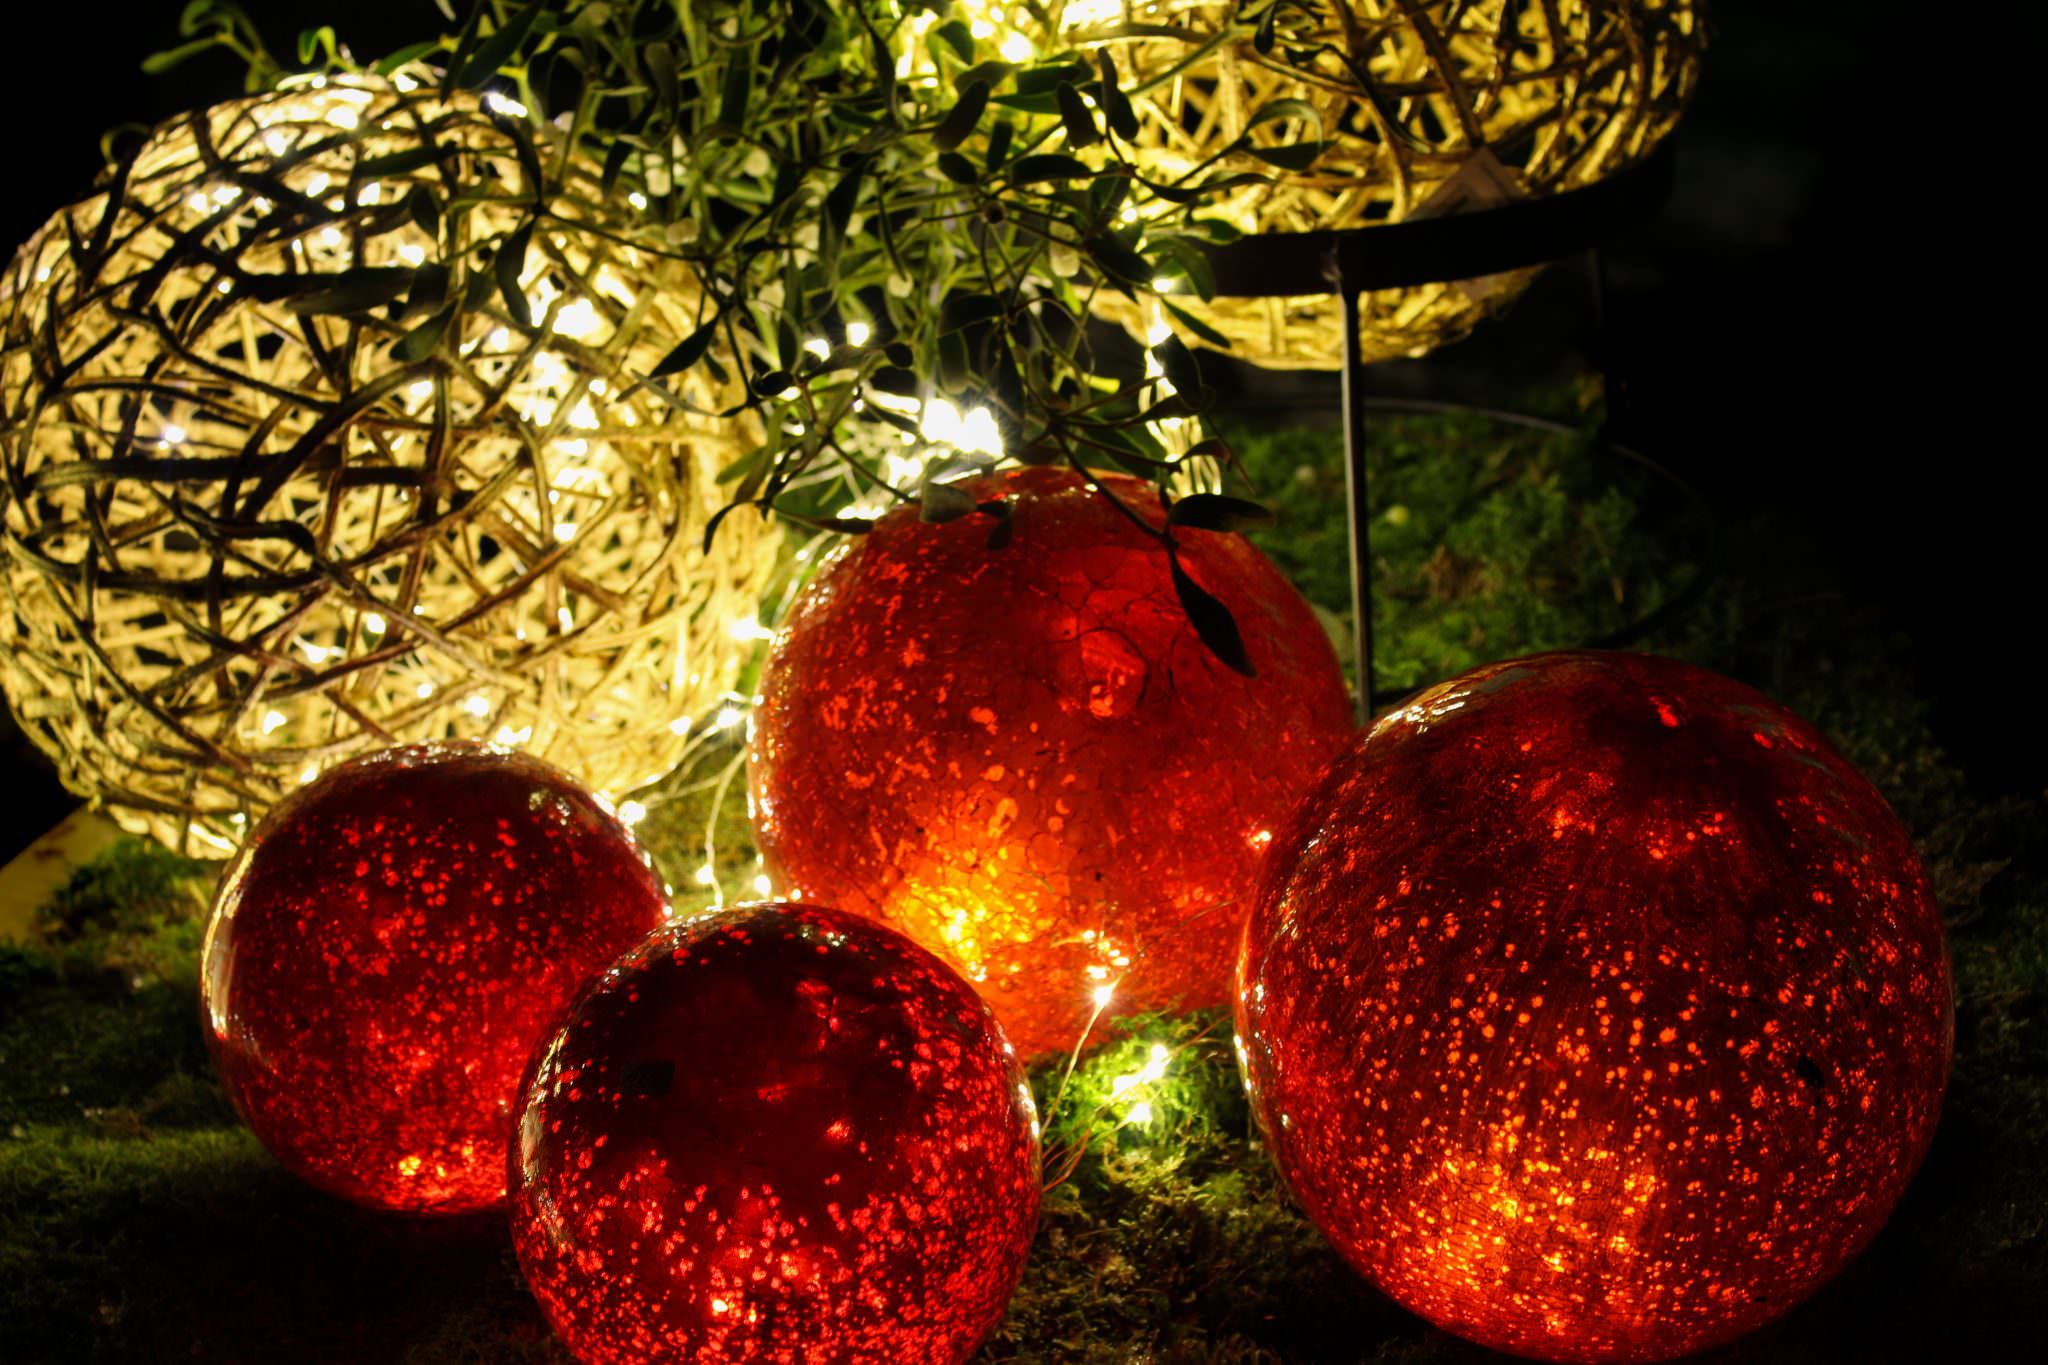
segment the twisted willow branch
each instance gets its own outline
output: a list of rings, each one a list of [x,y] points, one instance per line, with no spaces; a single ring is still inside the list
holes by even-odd
[[[1209,200],[1195,211],[1248,233],[1360,228],[1453,209],[1453,200],[1549,193],[1589,183],[1644,158],[1674,126],[1692,93],[1705,40],[1702,0],[1314,0],[1276,5],[1238,0],[1052,0],[1044,6],[968,0],[971,11],[1037,47],[1108,51],[1128,77],[1140,129],[1130,141],[1135,164],[1152,180],[1253,171],[1266,179]],[[1419,353],[1457,338],[1520,292],[1537,272],[1528,269],[1483,281],[1436,284],[1367,295],[1361,306],[1362,353],[1368,360]],[[1180,292],[1172,300],[1224,335],[1241,358],[1281,368],[1336,368],[1342,355],[1334,298],[1195,300]],[[1105,292],[1096,310],[1142,337],[1151,319],[1145,304]],[[1261,159],[1259,149],[1319,142],[1323,148],[1307,165]],[[1139,212],[1170,217],[1174,206],[1154,203]]]
[[[23,248],[0,284],[0,644],[0,677],[18,717],[73,789],[105,803],[121,823],[195,855],[226,853],[253,816],[327,765],[389,742],[461,736],[499,739],[551,759],[600,790],[620,794],[663,775],[682,753],[687,728],[731,686],[748,646],[730,627],[752,618],[777,542],[754,517],[731,517],[708,552],[702,528],[724,500],[715,476],[760,437],[705,365],[660,392],[637,382],[701,316],[700,292],[686,267],[633,244],[630,215],[612,210],[595,173],[467,95],[447,96],[405,77],[321,79],[166,123],[94,194],[61,212]]]

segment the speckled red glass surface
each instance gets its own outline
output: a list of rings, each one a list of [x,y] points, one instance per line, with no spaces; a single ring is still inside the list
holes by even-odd
[[[1113,987],[1111,1012],[1225,1001],[1245,898],[1271,832],[1341,748],[1352,727],[1349,702],[1334,652],[1304,598],[1240,535],[1180,531],[1187,573],[1232,609],[1258,675],[1249,679],[1226,668],[1200,642],[1175,596],[1165,552],[1071,471],[1028,468],[965,485],[978,500],[1006,499],[1015,531],[1006,548],[987,548],[992,522],[979,515],[931,526],[909,508],[888,515],[807,586],[773,652],[756,712],[750,773],[756,836],[780,891],[883,919],[953,963],[985,994],[1021,1053],[1071,1047],[1083,1033],[1100,987]],[[1125,503],[1158,525],[1157,495],[1135,479],[1104,479]]]
[[[1877,1232],[1929,1146],[1945,1085],[1952,1029],[1941,917],[1904,831],[1875,790],[1798,717],[1749,688],[1674,661],[1639,655],[1558,654],[1486,667],[1435,688],[1377,722],[1279,837],[1246,930],[1237,1020],[1254,1107],[1288,1184],[1339,1252],[1395,1299],[1450,1330],[1500,1350],[1560,1361],[1655,1361],[1722,1342],[1785,1312],[1850,1259]]]
[[[530,1055],[585,980],[666,919],[662,889],[629,832],[572,779],[538,760],[482,746],[453,743],[392,749],[337,768],[273,808],[232,863],[218,892],[203,951],[202,1000],[207,1039],[220,1077],[249,1126],[284,1166],[318,1187],[371,1206],[418,1212],[458,1212],[501,1202],[517,1087]]]
[[[764,903],[669,926],[650,937],[581,995],[526,1082],[512,1177],[514,1242],[529,1284],[555,1328],[585,1365],[653,1362],[946,1365],[965,1359],[1001,1316],[1023,1266],[1036,1223],[1040,1175],[1036,1117],[1023,1074],[990,1012],[953,970],[899,934],[859,917],[809,906]]]

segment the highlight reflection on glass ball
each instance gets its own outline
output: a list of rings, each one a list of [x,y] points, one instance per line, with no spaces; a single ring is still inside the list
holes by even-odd
[[[1493,664],[1436,687],[1379,720],[1280,835],[1243,939],[1238,1020],[1247,1084],[1276,1160],[1306,1212],[1349,1262],[1398,1301],[1445,1328],[1497,1349],[1558,1361],[1655,1361],[1721,1343],[1783,1313],[1854,1257],[1883,1223],[1930,1144],[1945,1085],[1952,1026],[1941,916],[1905,832],[1877,792],[1797,716],[1747,687],[1668,659],[1580,652]]]
[[[285,800],[258,827],[226,872],[205,937],[201,986],[208,1044],[224,1086],[259,1139],[285,1167],[317,1187],[367,1205],[416,1212],[458,1212],[500,1202],[518,1082],[533,1050],[585,979],[666,919],[662,888],[628,830],[579,785],[537,759],[483,746],[453,742],[389,750],[340,767]]]
[[[512,1167],[514,1237],[523,1271],[552,1324],[585,1365],[661,1362],[826,1361],[871,1365],[963,1361],[999,1319],[1019,1277],[1036,1223],[1040,1181],[1036,1115],[1021,1069],[987,1008],[952,970],[905,938],[868,920],[810,906],[765,903],[665,927],[601,975],[574,1004],[527,1079]]]
[[[986,517],[925,525],[914,507],[892,513],[820,571],[796,604],[764,675],[749,764],[756,838],[781,891],[883,919],[954,965],[984,994],[1022,1054],[1074,1046],[1100,999],[1113,1011],[1218,1004],[1226,998],[1244,899],[1273,830],[1340,748],[1351,727],[1351,708],[1334,651],[1306,601],[1248,541],[1235,534],[1186,529],[1175,534],[1187,574],[1232,609],[1257,675],[1236,674],[1204,647],[1177,596],[1165,550],[1073,471],[1035,467],[962,483],[976,501],[1008,504],[1010,542],[993,549]],[[1160,524],[1154,490],[1124,475],[1099,479],[1136,516]]]

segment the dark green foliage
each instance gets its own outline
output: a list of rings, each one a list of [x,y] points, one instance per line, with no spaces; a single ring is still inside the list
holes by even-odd
[[[80,873],[44,911],[45,943],[0,949],[0,1356],[10,1364],[192,1360],[503,1365],[568,1364],[523,1292],[494,1219],[424,1224],[359,1212],[299,1188],[236,1125],[206,1067],[194,999],[201,899],[193,867],[128,841]],[[1878,783],[1917,835],[1950,918],[1958,994],[1956,1067],[1942,1130],[1926,1167],[1883,1236],[1834,1284],[1782,1323],[1713,1358],[1725,1364],[2028,1359],[2048,1278],[2048,805],[2037,799],[1981,800],[1932,741],[1899,645],[1876,619],[1776,557],[1800,539],[1775,526],[1731,527],[1730,576],[1678,632],[1654,643],[1758,683],[1814,719]],[[1128,1020],[1072,1071],[1057,1057],[1034,1069],[1052,1183],[1031,1267],[984,1360],[1054,1365],[1476,1362],[1489,1359],[1397,1310],[1349,1274],[1293,1209],[1249,1128],[1226,1016],[1213,1014]],[[1379,426],[1384,682],[1420,681],[1489,657],[1582,640],[1661,599],[1686,570],[1687,543],[1643,511],[1647,485],[1571,440],[1511,436],[1488,424],[1415,418]],[[1341,474],[1334,434],[1285,433],[1236,444],[1260,495],[1282,513],[1263,543],[1326,609],[1347,607]],[[718,816],[711,867],[727,900],[753,895],[736,730],[656,801],[641,829],[686,910],[707,906],[705,825]],[[1157,1046],[1167,1055],[1157,1079],[1143,1078]]]
[[[1701,524],[1674,526],[1653,479],[1582,437],[1521,428],[1482,416],[1375,414],[1369,421],[1368,460],[1375,595],[1375,688],[1423,686],[1492,658],[1590,643],[1667,601],[1697,569]],[[1351,595],[1341,436],[1334,431],[1233,432],[1231,445],[1258,498],[1279,513],[1276,526],[1252,536],[1349,640]]]

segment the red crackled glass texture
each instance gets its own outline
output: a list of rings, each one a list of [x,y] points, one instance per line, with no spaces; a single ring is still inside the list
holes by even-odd
[[[748,906],[662,929],[591,984],[541,1054],[526,1085],[512,1174],[514,1242],[528,1282],[556,1330],[585,1365],[651,1362],[944,1365],[964,1360],[1000,1318],[1023,1267],[1038,1212],[1040,1171],[1035,1110],[1022,1072],[991,1013],[952,969],[902,936],[859,916],[781,902]]]
[[[1202,645],[1177,600],[1164,550],[1070,470],[1025,469],[964,484],[977,500],[1008,502],[1014,535],[1005,548],[988,548],[993,522],[980,514],[933,526],[911,508],[893,512],[818,572],[776,643],[756,710],[750,772],[755,834],[779,891],[883,919],[948,960],[984,993],[1022,1054],[1074,1046],[1104,985],[1113,988],[1109,1012],[1224,1002],[1247,895],[1272,831],[1338,753],[1351,730],[1350,704],[1333,650],[1304,598],[1238,534],[1179,530],[1188,575],[1231,608],[1258,676],[1234,674]],[[1155,526],[1161,519],[1156,493],[1136,479],[1107,475],[1101,482]]]
[[[315,1186],[367,1205],[423,1213],[461,1212],[502,1202],[518,1084],[530,1057],[582,983],[667,918],[662,889],[629,832],[574,780],[535,759],[473,744],[436,744],[388,750],[335,769],[273,808],[230,866],[218,893],[203,952],[202,998],[205,1031],[217,1070],[248,1126],[285,1167]]]
[[[1556,1361],[1653,1361],[1708,1347],[1776,1318],[1842,1267],[1879,1229],[1928,1148],[1942,1100],[1951,1046],[1950,988],[1941,918],[1905,831],[1876,791],[1802,720],[1750,688],[1674,661],[1637,654],[1547,654],[1483,668],[1432,689],[1378,721],[1279,837],[1244,935],[1237,1025],[1255,1111],[1289,1186],[1338,1251],[1396,1300],[1447,1329],[1496,1349]]]

